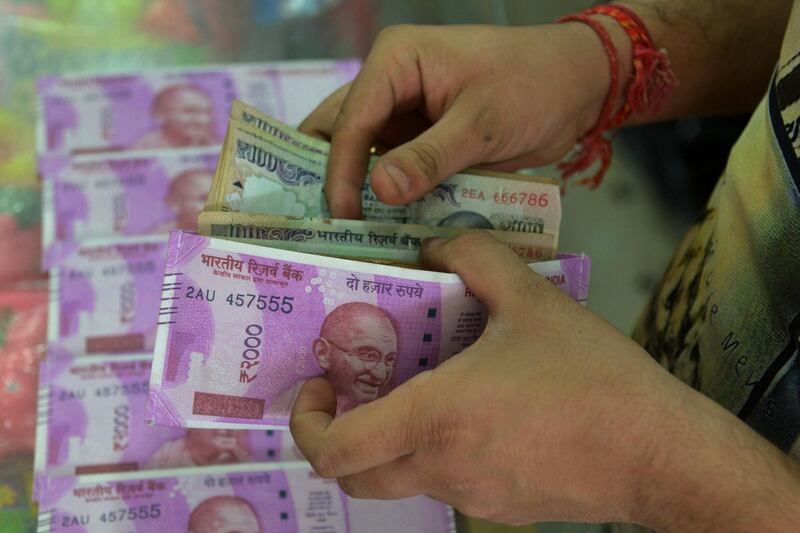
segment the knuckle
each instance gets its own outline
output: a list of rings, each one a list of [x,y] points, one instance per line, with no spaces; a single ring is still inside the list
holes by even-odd
[[[380,31],[376,39],[376,44],[386,45],[396,43],[410,34],[414,26],[407,24],[399,24],[395,25],[389,26]]]
[[[427,457],[436,460],[444,460],[454,452],[454,446],[458,432],[453,430],[452,426],[446,426],[441,420],[437,420],[427,426],[425,435],[428,440],[427,447]]]
[[[358,487],[356,482],[349,476],[337,479],[338,484],[342,491],[347,495],[351,497],[358,497]]]
[[[417,165],[427,179],[432,183],[436,182],[440,174],[440,169],[445,167],[448,155],[445,149],[442,145],[428,142],[418,142],[408,144],[408,148]]]
[[[418,27],[411,25],[395,25],[383,29],[378,35],[372,50],[368,56],[364,67],[384,72],[394,82],[391,86],[402,87],[405,74],[410,74],[409,68],[419,62],[419,51],[420,38],[423,33],[419,31]]]
[[[464,500],[455,507],[464,515],[475,518],[483,518],[484,512],[484,507],[483,502],[478,499],[468,497],[463,499]]]
[[[349,100],[345,100],[339,108],[333,111],[331,134],[332,137],[341,137],[343,132],[348,133],[352,129],[351,120],[352,114],[348,111],[353,108]]]
[[[482,499],[482,514],[481,518],[491,521],[497,521],[502,520],[506,514],[504,504],[494,497]]]
[[[513,144],[506,134],[502,133],[503,129],[499,128],[500,134],[496,125],[496,114],[491,111],[488,107],[483,106],[477,111],[473,121],[472,135],[476,146],[476,150],[481,160],[491,161],[507,158],[510,154],[506,153],[505,147]]]
[[[485,494],[470,491],[468,494],[463,495],[461,504],[456,507],[464,514],[471,517],[492,521],[501,521],[504,514],[494,498],[491,497],[487,498]]]
[[[345,114],[345,110],[348,104],[345,101],[342,106],[335,111],[332,121],[331,132],[331,136],[332,140],[341,136],[342,131],[346,129],[350,125],[347,122]]]
[[[430,446],[430,450],[434,456],[440,456],[448,454],[457,440],[459,431],[459,421],[457,415],[450,409],[446,409],[430,418],[428,423],[425,427],[426,433],[425,437]]]
[[[427,428],[432,416],[431,405],[436,403],[436,395],[437,391],[431,380],[436,368],[431,371],[419,374],[403,384],[401,389],[395,390],[393,394],[402,394],[401,403],[402,407],[399,413],[400,420],[399,425],[401,431],[394,433],[396,439],[400,439],[400,448],[409,452],[425,450],[429,449],[430,442],[427,437],[431,432]]]
[[[479,506],[472,503],[463,503],[455,506],[458,511],[462,514],[468,517],[475,518],[481,518],[481,514]]]
[[[463,256],[472,256],[481,253],[489,246],[493,246],[496,241],[490,234],[484,231],[472,231],[458,237],[450,242],[451,250],[454,255],[458,257]]]
[[[449,405],[442,405],[441,400],[435,408],[431,410],[431,405],[437,403],[433,401],[425,401],[425,396],[420,396],[416,413],[412,413],[416,422],[409,426],[410,430],[408,438],[415,444],[414,449],[424,449],[425,453],[417,459],[421,461],[437,460],[446,457],[453,452],[454,448],[463,434],[463,418],[457,406]]]
[[[339,462],[338,456],[333,452],[328,449],[323,449],[316,452],[308,459],[317,474],[324,478],[328,478],[328,479],[336,477],[337,470]]]

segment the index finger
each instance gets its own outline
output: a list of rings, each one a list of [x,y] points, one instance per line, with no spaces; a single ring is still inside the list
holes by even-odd
[[[327,172],[326,193],[332,216],[340,218],[359,218],[361,213],[361,189],[365,180],[368,166],[370,149],[393,113],[410,109],[418,102],[421,90],[419,70],[413,54],[397,54],[400,49],[393,38],[385,37],[390,33],[383,33],[368,56],[361,70],[354,80],[344,99],[333,129]],[[390,34],[395,34],[400,30],[392,30]]]
[[[303,385],[293,407],[290,424],[291,433],[299,449],[319,475],[328,478],[336,478],[361,472],[413,453],[413,448],[408,415],[410,411],[408,404],[395,391],[384,397],[359,406],[353,410],[335,418],[335,396],[331,385],[323,378],[314,378]]]
[[[326,141],[330,141],[335,121],[338,115],[345,97],[350,88],[352,82],[348,82],[329,95],[313,110],[309,114],[298,127],[299,131]]]

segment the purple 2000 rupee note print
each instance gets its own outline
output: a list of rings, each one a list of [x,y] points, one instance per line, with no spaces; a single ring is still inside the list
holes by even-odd
[[[159,312],[161,283],[166,253],[166,236],[148,236],[90,241],[75,245],[74,249],[60,261],[58,266],[50,270],[50,298],[48,328],[49,356],[68,357],[116,353],[138,353],[151,351],[154,344],[156,322]]]
[[[200,69],[176,69],[135,74],[54,78],[41,78],[38,85],[41,111],[38,145],[39,152],[79,153],[176,148],[191,146],[216,146],[222,143],[232,101],[237,98],[250,102],[286,122],[297,123],[319,102],[331,92],[354,77],[359,65],[357,60],[309,61],[205,67]]]
[[[300,386],[308,378],[325,374],[334,386],[340,413],[381,396],[418,373],[434,367],[474,342],[481,335],[487,316],[483,306],[456,275],[371,264],[286,251],[221,240],[177,231],[171,232],[147,412],[148,421],[158,424],[192,427],[287,427],[290,410]],[[578,301],[585,300],[588,287],[588,257],[579,256],[531,265],[536,272],[540,270]]]
[[[565,293],[569,295],[576,301],[585,306],[588,300],[589,288],[589,282],[591,271],[591,261],[589,256],[585,254],[558,253],[555,261],[548,261],[529,265],[535,272],[545,278]]]
[[[391,501],[359,500],[346,497],[335,480],[320,479],[306,463],[273,464],[245,464],[199,468],[193,471],[158,471],[70,477],[57,480],[40,501],[37,532],[42,533],[148,533],[152,532],[221,533],[227,532],[248,533],[274,532],[279,533],[456,533],[452,508],[423,496]]]
[[[67,360],[56,358],[45,359],[40,366],[40,380],[35,461],[36,494],[46,489],[51,477],[111,472],[189,467],[246,462],[303,460],[288,431],[270,430],[192,429],[145,425],[144,415],[152,358],[149,354],[108,358]]]
[[[203,149],[194,154],[183,151],[165,151],[152,155],[108,155],[73,158],[66,156],[41,157],[39,167],[43,180],[43,260],[45,268],[56,263],[64,243],[73,243],[88,239],[167,233],[172,229],[196,230],[197,218],[202,210],[212,183],[218,157],[218,149]]]

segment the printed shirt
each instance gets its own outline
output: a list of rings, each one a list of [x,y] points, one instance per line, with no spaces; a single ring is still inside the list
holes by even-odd
[[[634,332],[634,338],[670,372],[730,410],[773,443],[796,458],[800,458],[800,353],[798,349],[800,322],[800,2],[795,1],[775,73],[767,92],[731,152],[726,168],[699,220],[690,228]]]
[[[800,1],[795,1],[775,73],[766,93],[731,152],[728,163],[703,213],[684,237],[655,294],[641,316],[632,336],[658,361],[681,380],[718,402],[792,457],[800,459],[800,181]],[[611,529],[618,533],[643,532],[643,528],[629,524],[615,524]]]

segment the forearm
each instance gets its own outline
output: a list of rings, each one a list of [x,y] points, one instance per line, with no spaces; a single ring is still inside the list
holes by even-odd
[[[680,83],[668,97],[657,113],[644,116],[632,116],[627,124],[658,121],[690,116],[703,116],[727,114],[752,110],[763,94],[775,65],[793,0],[766,0],[757,3],[746,0],[623,0],[623,4],[634,10],[644,21],[656,47],[667,51],[673,69]],[[631,73],[631,45],[623,30],[608,17],[598,16],[610,33],[620,53],[623,79]]]
[[[711,400],[681,384],[684,390],[659,421],[650,447],[654,452],[638,473],[641,484],[634,493],[635,507],[641,511],[640,521],[660,531],[745,531],[780,532],[794,530],[800,522],[800,465],[757,434],[732,414]]]

